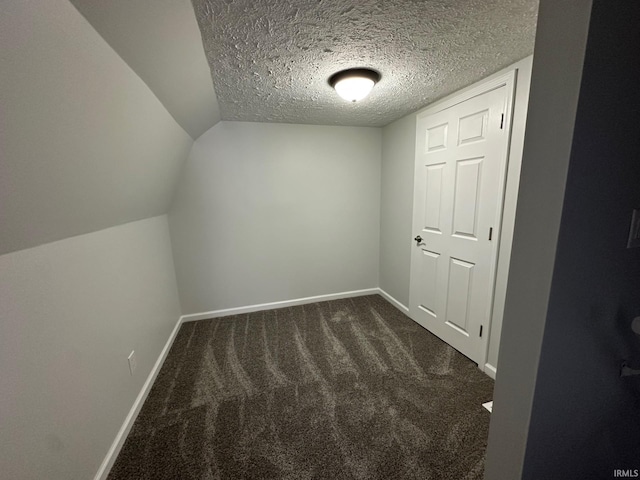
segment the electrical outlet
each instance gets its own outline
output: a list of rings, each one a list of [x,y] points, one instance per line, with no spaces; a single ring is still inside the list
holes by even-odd
[[[633,248],[640,247],[640,209],[634,209],[631,224],[627,248]]]
[[[137,362],[135,354],[135,351],[132,351],[128,357],[128,361],[130,373],[133,376],[137,367]]]

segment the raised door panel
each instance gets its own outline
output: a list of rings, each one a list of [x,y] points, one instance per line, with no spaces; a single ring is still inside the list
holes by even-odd
[[[445,170],[445,163],[430,165],[425,166],[426,180],[425,202],[424,209],[424,226],[423,231],[441,234],[441,212],[443,189],[443,178]]]
[[[460,160],[456,162],[456,169],[454,191],[453,226],[453,236],[469,239],[477,240],[477,230],[479,199],[483,162],[484,159],[482,157]]]
[[[419,302],[420,308],[432,317],[437,318],[440,314],[438,306],[437,286],[438,282],[439,264],[441,258],[440,254],[423,249],[420,261],[420,295]]]
[[[485,109],[484,110],[459,118],[458,123],[458,146],[485,140],[486,139],[487,125],[489,111]]]
[[[446,323],[455,330],[463,335],[468,336],[470,302],[474,270],[475,264],[454,258],[450,258],[448,290],[447,295],[447,308]]]
[[[444,123],[439,125],[426,129],[426,136],[425,143],[426,149],[425,153],[430,153],[443,150],[447,148],[448,132],[448,123]]]

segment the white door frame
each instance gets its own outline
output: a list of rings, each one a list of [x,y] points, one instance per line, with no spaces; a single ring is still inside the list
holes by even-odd
[[[494,315],[495,286],[496,282],[499,252],[502,234],[502,224],[507,175],[511,142],[512,126],[517,70],[514,69],[488,80],[481,81],[473,86],[428,107],[417,114],[416,120],[437,113],[477,96],[504,86],[507,92],[507,101],[505,112],[506,145],[503,154],[505,158],[501,161],[500,184],[501,195],[494,225],[499,225],[497,241],[492,246],[492,254],[494,258],[491,266],[492,292],[488,313],[489,323],[481,338],[481,357],[477,359],[479,368],[487,373],[493,373],[493,377],[496,372],[486,372],[486,365],[488,357],[489,341]],[[414,185],[421,169],[416,154],[415,160]],[[416,217],[415,200],[414,198],[414,209],[412,217],[412,238],[414,226],[419,223]],[[413,150],[417,153],[420,132],[416,131],[416,143]],[[409,309],[411,314],[412,308],[410,299]],[[420,123],[416,121],[416,130]]]

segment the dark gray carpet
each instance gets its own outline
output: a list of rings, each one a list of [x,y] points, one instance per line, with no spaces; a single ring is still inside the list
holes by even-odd
[[[492,398],[493,381],[478,370],[474,364],[398,311],[381,297],[374,295],[241,315],[184,324],[108,479],[418,479],[467,480],[482,479],[489,415],[480,405]]]

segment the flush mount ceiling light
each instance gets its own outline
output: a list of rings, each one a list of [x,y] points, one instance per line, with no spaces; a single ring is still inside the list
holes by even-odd
[[[380,73],[371,69],[361,68],[354,68],[341,71],[334,74],[329,78],[329,83],[343,99],[352,102],[356,102],[363,99],[370,93],[374,86],[381,78]]]

